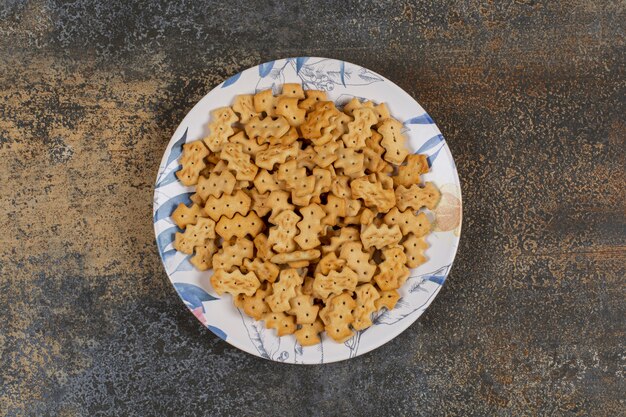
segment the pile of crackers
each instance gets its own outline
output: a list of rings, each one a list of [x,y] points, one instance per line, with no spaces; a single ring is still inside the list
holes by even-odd
[[[218,294],[228,293],[233,296],[234,304],[256,320],[262,320],[280,336],[293,333],[302,346],[318,344],[323,331],[337,342],[347,341],[356,332],[372,325],[372,314],[382,308],[393,309],[399,297],[398,290],[409,276],[409,270],[425,262],[426,237],[432,226],[423,209],[434,210],[440,199],[440,193],[433,183],[422,184],[421,175],[430,170],[425,155],[408,154],[400,122],[392,118],[386,105],[354,99],[339,110],[323,91],[305,90],[298,84],[284,84],[281,95],[274,96],[271,90],[237,96],[232,106],[212,111],[208,137],[184,145],[181,159],[182,169],[176,174],[182,185],[195,187],[191,206],[180,204],[172,214],[172,219],[184,231],[176,233],[174,245],[177,250],[192,255],[191,262],[198,270],[214,269],[210,282]]]

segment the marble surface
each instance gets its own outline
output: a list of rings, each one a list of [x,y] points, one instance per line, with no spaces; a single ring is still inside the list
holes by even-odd
[[[0,416],[164,415],[282,415],[618,415],[626,413],[625,341],[626,211],[625,6],[622,1],[408,2],[247,2],[79,0],[73,2],[8,0],[0,4],[0,216],[3,234],[0,246]],[[459,254],[445,287],[426,313],[402,335],[375,351],[350,361],[322,366],[292,366],[268,362],[238,351],[211,334],[187,311],[168,281],[157,254],[151,219],[153,184],[161,155],[176,126],[198,99],[231,74],[270,59],[301,55],[325,56],[354,62],[387,76],[415,97],[438,123],[456,159],[464,198],[464,225]]]

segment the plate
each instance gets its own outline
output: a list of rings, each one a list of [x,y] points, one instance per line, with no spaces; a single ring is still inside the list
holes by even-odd
[[[155,186],[153,216],[157,246],[167,274],[181,299],[198,320],[216,335],[232,345],[251,354],[270,360],[298,364],[313,364],[328,363],[352,358],[370,351],[391,340],[412,324],[426,309],[440,290],[450,270],[457,250],[460,234],[462,213],[459,180],[453,159],[444,138],[432,119],[412,97],[392,82],[372,71],[349,62],[317,57],[299,57],[282,59],[264,63],[230,77],[202,98],[185,117],[170,140],[161,162]],[[178,160],[184,143],[201,139],[208,134],[209,113],[215,108],[230,105],[236,95],[254,93],[271,87],[278,95],[282,83],[301,83],[303,88],[324,90],[339,107],[354,97],[387,103],[393,117],[403,122],[408,147],[414,152],[427,154],[432,171],[424,175],[424,180],[435,182],[442,194],[442,199],[435,211],[436,221],[433,232],[426,238],[430,246],[426,253],[428,261],[412,271],[410,276],[400,291],[401,297],[395,309],[376,313],[373,326],[359,333],[344,343],[337,343],[323,334],[321,345],[304,348],[297,343],[293,335],[278,338],[273,329],[266,329],[263,324],[246,316],[234,306],[230,294],[220,297],[214,292],[210,283],[211,271],[199,272],[190,264],[190,256],[176,251],[173,247],[174,234],[179,230],[169,217],[179,203],[189,204],[194,187],[186,187],[178,182],[175,173],[180,167]],[[433,213],[427,213],[433,220]]]

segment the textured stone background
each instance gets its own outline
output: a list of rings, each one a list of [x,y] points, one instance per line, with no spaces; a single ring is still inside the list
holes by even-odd
[[[179,415],[598,415],[615,416],[626,413],[625,292],[626,260],[626,54],[624,1],[501,1],[361,2],[223,1],[148,1],[135,4],[122,0],[31,1],[5,0],[0,6],[0,246],[0,415]],[[159,261],[151,224],[152,186],[163,150],[180,120],[203,95],[229,75],[267,60],[302,54],[346,59],[385,75],[417,98],[439,124],[457,161],[464,199],[464,225],[459,254],[446,286],[426,313],[400,337],[373,352],[347,362],[318,367],[289,366],[267,362],[236,350],[204,330],[176,296]]]

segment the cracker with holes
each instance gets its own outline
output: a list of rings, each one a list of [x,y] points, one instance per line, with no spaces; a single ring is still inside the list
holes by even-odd
[[[209,125],[209,135],[202,140],[212,152],[219,152],[225,143],[227,143],[229,137],[235,133],[232,126],[239,119],[230,107],[224,107],[215,110],[211,113],[212,119]]]
[[[303,348],[321,343],[321,332],[340,344],[372,325],[372,314],[382,309],[393,310],[401,296],[399,290],[408,278],[410,270],[423,264],[428,258],[427,236],[431,231],[431,222],[441,195],[436,186],[427,180],[422,186],[422,175],[430,172],[427,155],[412,155],[405,146],[404,125],[392,117],[386,104],[354,98],[342,107],[337,107],[325,91],[305,90],[298,82],[282,85],[282,93],[276,97],[271,89],[235,97],[231,107],[222,107],[211,112],[208,136],[184,145],[180,161],[182,168],[175,174],[182,185],[193,187],[189,206],[181,203],[171,214],[171,219],[181,230],[174,234],[173,248],[190,256],[190,262],[199,271],[213,271],[210,281],[217,294],[230,293],[235,306],[254,319],[261,320],[279,336],[292,334]]]
[[[198,181],[201,171],[205,168],[206,164],[204,160],[209,154],[209,151],[201,141],[196,141],[183,145],[183,151],[180,160],[182,167],[176,174],[177,177],[182,184],[188,186],[195,185]]]

